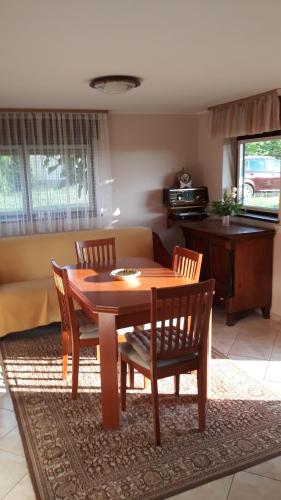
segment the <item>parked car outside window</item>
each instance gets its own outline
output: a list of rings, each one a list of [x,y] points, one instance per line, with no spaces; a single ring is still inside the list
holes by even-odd
[[[244,216],[264,218],[267,220],[277,221],[280,207],[281,167],[281,134],[273,132],[272,134],[265,135],[261,137],[250,136],[238,138],[237,186],[238,190],[237,194],[237,198],[245,210],[243,214]]]
[[[265,191],[278,191],[280,188],[280,160],[270,156],[245,156],[244,177],[244,196],[248,198],[252,197],[256,192]]]

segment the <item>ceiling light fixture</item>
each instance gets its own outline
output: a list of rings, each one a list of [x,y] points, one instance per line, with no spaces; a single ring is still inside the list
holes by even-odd
[[[119,75],[112,75],[108,76],[104,76],[95,78],[90,81],[89,86],[97,90],[101,91],[105,93],[112,94],[122,93],[128,91],[137,87],[141,85],[141,80],[138,78],[133,76]]]

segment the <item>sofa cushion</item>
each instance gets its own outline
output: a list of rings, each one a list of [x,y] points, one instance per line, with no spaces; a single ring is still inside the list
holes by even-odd
[[[53,278],[43,278],[45,279],[31,280],[22,282],[0,285],[0,337],[11,332],[15,332],[29,329],[48,324],[53,322],[60,321],[60,313],[56,291]]]
[[[8,283],[33,280],[51,277],[53,272],[49,261],[53,258],[61,265],[76,263],[75,244],[76,240],[96,239],[110,237],[115,237],[116,243],[116,252],[117,258],[130,257],[138,256],[153,259],[153,255],[152,232],[150,228],[142,227],[129,227],[127,228],[115,228],[66,232],[4,238],[0,238],[0,283]]]

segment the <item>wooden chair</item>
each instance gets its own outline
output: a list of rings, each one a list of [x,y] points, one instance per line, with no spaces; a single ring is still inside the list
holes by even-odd
[[[104,266],[114,264],[116,260],[115,242],[115,238],[103,238],[105,239],[89,240],[80,240],[75,242],[77,261],[80,264],[97,264],[100,266]]]
[[[180,246],[175,246],[173,250],[172,263],[172,269],[178,273],[189,278],[193,280],[194,283],[199,282],[202,260],[203,255],[202,254]],[[175,383],[179,388],[180,380],[180,375],[175,375]]]
[[[172,265],[172,269],[178,273],[184,276],[191,278],[195,283],[199,281],[200,274],[203,254],[193,251],[189,249],[178,246],[175,246],[173,250]]]
[[[175,287],[159,288],[151,288],[151,330],[146,330],[141,327],[135,328],[134,332],[126,334],[127,342],[119,345],[121,368],[121,398],[122,410],[126,410],[126,381],[127,365],[132,366],[146,377],[151,380],[152,392],[153,416],[156,445],[161,445],[159,415],[158,390],[157,381],[159,379],[197,370],[198,396],[199,430],[204,432],[207,395],[207,371],[209,322],[214,290],[215,280],[211,280],[195,284]],[[179,387],[175,386],[175,394],[179,395]]]
[[[68,359],[68,354],[70,350],[72,354],[72,399],[76,399],[78,390],[79,359],[80,353],[80,348],[88,346],[89,347],[99,346],[99,337],[98,326],[81,310],[75,310],[72,297],[70,295],[67,269],[59,266],[54,260],[51,260],[61,315],[62,358],[62,378],[66,379],[67,375]]]
[[[105,238],[107,239],[91,240],[80,240],[75,242],[76,253],[77,257],[77,262],[80,264],[89,264],[94,263],[102,266],[112,264],[113,266],[116,261],[115,238]],[[129,375],[130,383],[130,388],[134,389],[134,371],[133,367],[130,371],[130,377]],[[118,335],[118,342],[124,342],[124,335]],[[98,361],[100,358],[99,347],[97,347],[97,355]],[[97,319],[98,322],[98,316]]]

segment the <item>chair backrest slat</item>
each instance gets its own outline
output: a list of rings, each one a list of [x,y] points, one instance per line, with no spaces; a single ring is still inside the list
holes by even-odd
[[[167,349],[170,350],[172,349],[173,335],[173,318],[170,318],[169,321],[169,326],[168,331],[169,333],[168,338],[168,342]],[[172,302],[171,307],[173,311],[173,300],[172,298]]]
[[[115,238],[103,238],[105,239],[91,240],[79,240],[75,242],[77,261],[80,264],[98,264],[99,266],[114,265],[116,261]]]
[[[180,342],[181,324],[181,317],[177,317],[179,318],[176,318],[175,331],[175,350],[176,352],[179,348]],[[181,314],[182,308],[182,299],[180,296],[179,301],[179,314]],[[181,341],[182,343],[182,338]]]
[[[202,254],[179,246],[175,246],[173,251],[172,268],[176,272],[181,275],[190,278],[194,283],[199,281],[203,255]]]
[[[183,318],[182,337],[182,344],[183,346],[187,345],[188,334],[190,322],[190,317],[187,316],[185,312],[185,316]]]
[[[206,346],[209,326],[209,321],[212,304],[215,280],[212,279],[207,281],[195,284],[174,287],[158,288],[160,289],[153,288],[151,294],[151,360],[168,359],[177,358],[192,352],[197,353]]]
[[[161,321],[161,339],[160,352],[164,352],[165,348],[165,322],[163,321]],[[164,304],[163,302],[163,306],[164,308]]]

